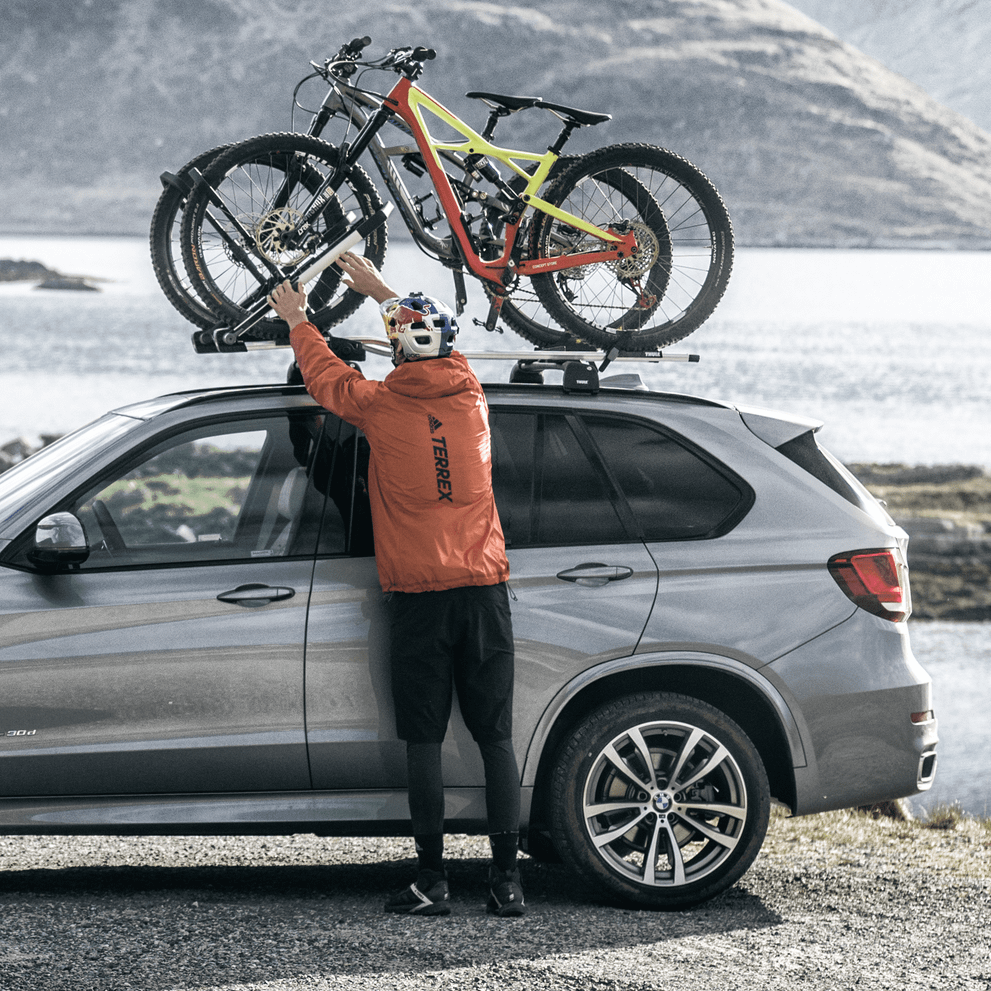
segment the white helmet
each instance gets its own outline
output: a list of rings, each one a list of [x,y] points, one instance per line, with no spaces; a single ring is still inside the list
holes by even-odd
[[[394,365],[400,365],[405,359],[411,361],[449,356],[453,350],[458,329],[458,325],[450,308],[439,300],[416,293],[404,298],[387,300],[381,307],[387,335],[392,345]]]

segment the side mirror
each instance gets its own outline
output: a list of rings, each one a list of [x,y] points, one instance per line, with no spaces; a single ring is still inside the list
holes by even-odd
[[[37,525],[33,547],[27,556],[36,564],[49,567],[83,563],[89,557],[89,549],[84,529],[77,517],[67,511],[46,516]]]

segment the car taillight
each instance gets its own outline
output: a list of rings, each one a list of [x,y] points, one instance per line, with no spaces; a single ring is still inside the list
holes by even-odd
[[[908,618],[911,613],[911,598],[906,565],[899,548],[883,548],[853,551],[835,555],[828,562],[829,571],[840,587],[855,604],[873,614],[894,622],[898,622]]]

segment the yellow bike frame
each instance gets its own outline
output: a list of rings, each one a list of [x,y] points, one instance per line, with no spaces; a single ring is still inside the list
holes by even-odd
[[[463,257],[474,274],[488,281],[507,284],[507,270],[528,276],[625,258],[637,252],[635,233],[603,229],[556,207],[537,194],[559,157],[554,151],[536,154],[506,148],[492,144],[405,77],[400,79],[382,102],[409,126],[428,170],[442,207],[458,240]],[[523,203],[603,242],[603,249],[577,254],[565,254],[552,258],[526,259],[513,266],[511,256],[521,219],[506,226],[505,247],[501,258],[490,261],[482,260],[473,247],[468,232],[460,221],[463,205],[454,190],[441,162],[440,152],[483,156],[503,163],[528,182],[520,197]],[[431,136],[424,114],[429,114],[463,136],[464,141],[452,142],[438,140]],[[516,162],[538,162],[536,171],[531,175]]]

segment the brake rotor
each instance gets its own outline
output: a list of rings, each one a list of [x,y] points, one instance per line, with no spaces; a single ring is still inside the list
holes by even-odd
[[[620,279],[629,280],[636,280],[649,272],[656,263],[660,253],[660,242],[649,226],[641,221],[635,221],[622,225],[627,230],[632,230],[635,234],[638,250],[635,254],[628,257],[614,260],[607,263]]]
[[[260,256],[273,263],[283,267],[296,265],[310,253],[308,248],[294,241],[294,236],[298,225],[303,215],[290,207],[283,207],[265,214],[254,226],[255,244]]]

